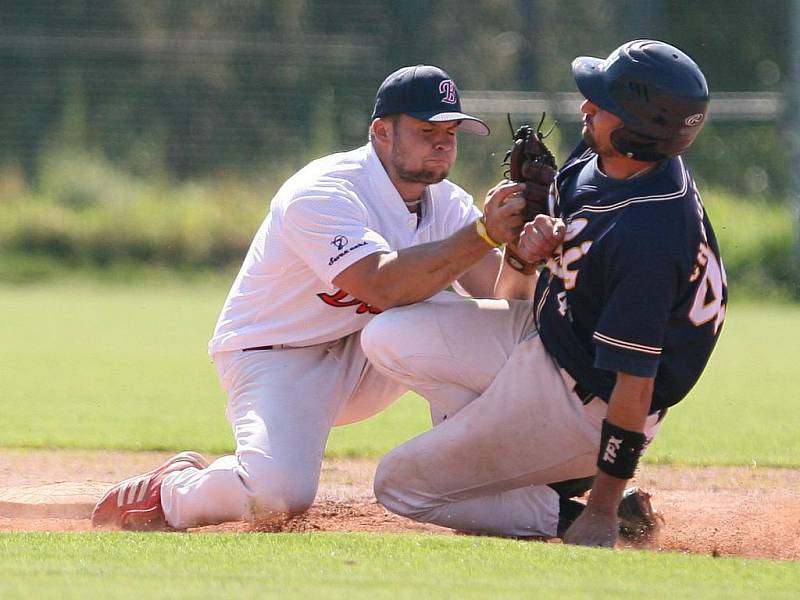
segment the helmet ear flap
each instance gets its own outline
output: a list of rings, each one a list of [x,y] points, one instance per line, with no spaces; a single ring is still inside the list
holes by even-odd
[[[661,144],[661,140],[647,135],[631,131],[627,126],[623,126],[613,131],[610,136],[610,140],[613,147],[619,152],[629,158],[640,161],[655,162],[669,157],[658,149]]]

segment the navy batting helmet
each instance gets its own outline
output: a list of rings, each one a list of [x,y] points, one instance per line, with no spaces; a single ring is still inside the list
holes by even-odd
[[[640,161],[655,161],[679,154],[689,147],[704,124],[709,104],[709,92],[705,77],[695,62],[681,50],[663,42],[651,40],[634,40],[619,47],[604,60],[591,57],[577,57],[572,64],[572,70],[579,90],[589,101],[619,117],[624,125],[611,133],[611,144],[622,154]]]

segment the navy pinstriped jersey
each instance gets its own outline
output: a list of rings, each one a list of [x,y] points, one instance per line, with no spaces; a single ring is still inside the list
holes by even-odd
[[[538,281],[534,302],[536,323],[547,351],[581,386],[608,401],[616,380],[616,371],[655,379],[651,413],[680,401],[696,383],[711,354],[724,320],[727,295],[725,276],[715,236],[694,183],[680,156],[659,163],[654,170],[628,180],[609,179],[597,167],[597,155],[581,142],[558,174],[550,212],[567,223],[567,233],[559,253],[549,260]]]

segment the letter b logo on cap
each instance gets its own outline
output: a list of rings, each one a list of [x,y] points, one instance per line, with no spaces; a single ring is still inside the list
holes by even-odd
[[[456,104],[457,100],[457,94],[454,82],[450,79],[445,79],[440,82],[439,87],[439,91],[442,95],[441,102],[447,104]]]

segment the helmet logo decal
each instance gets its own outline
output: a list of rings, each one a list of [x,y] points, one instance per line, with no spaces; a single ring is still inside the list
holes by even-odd
[[[457,100],[457,94],[454,82],[450,79],[445,79],[440,82],[439,87],[439,91],[442,95],[441,102],[447,104],[456,104]]]
[[[686,118],[684,122],[686,126],[693,127],[699,125],[704,119],[705,114],[701,113],[697,113]]]

